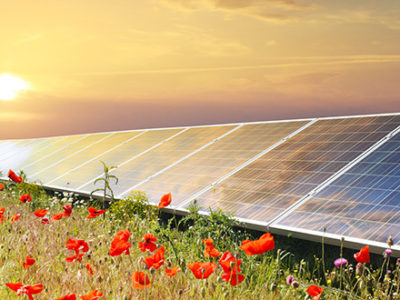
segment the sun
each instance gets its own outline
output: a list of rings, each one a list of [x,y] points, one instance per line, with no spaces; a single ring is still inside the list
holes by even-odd
[[[0,75],[0,100],[12,100],[16,97],[19,92],[26,90],[30,87],[28,83],[22,79],[17,77],[10,74],[5,73]]]

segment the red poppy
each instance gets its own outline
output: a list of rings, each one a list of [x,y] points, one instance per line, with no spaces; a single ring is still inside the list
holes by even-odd
[[[49,219],[47,218],[42,218],[41,221],[42,224],[49,224]]]
[[[91,276],[95,274],[94,273],[92,266],[88,263],[86,266],[86,268]]]
[[[30,267],[29,266],[33,265],[35,262],[36,261],[32,258],[28,256],[26,256],[26,261],[27,262],[23,263],[23,267],[26,269]]]
[[[4,186],[1,182],[0,184],[0,191],[3,191],[5,187]]]
[[[32,295],[40,293],[43,289],[43,285],[42,284],[32,285],[34,286],[28,285],[24,285],[21,283],[6,283],[7,288],[8,287],[17,293],[18,296],[22,294],[26,294],[28,296],[29,300],[33,300],[33,299]]]
[[[128,241],[130,236],[130,233],[128,229],[126,229],[121,231],[116,234],[112,243],[111,244],[111,248],[109,252],[110,256],[116,256],[121,254],[125,252],[126,255],[129,255],[129,249],[131,245]]]
[[[221,254],[215,247],[213,244],[213,239],[209,238],[201,241],[206,245],[206,248],[203,253],[204,253],[205,257],[210,257],[208,256],[215,257],[219,257]]]
[[[217,267],[218,266],[214,263],[210,262],[203,263],[201,262],[194,262],[196,263],[189,264],[187,265],[190,270],[191,270],[197,279],[205,279],[209,277],[214,271]]]
[[[43,217],[47,214],[47,210],[45,209],[39,209],[35,211],[34,214],[38,217]]]
[[[74,262],[76,260],[79,262],[83,261],[82,260],[82,256],[83,258],[84,253],[80,253],[82,254],[77,254],[70,257],[67,257],[65,260],[68,262]]]
[[[17,176],[13,170],[12,172],[11,168],[8,172],[8,177],[13,181],[17,183],[21,183],[22,182],[22,178],[21,176]]]
[[[141,289],[148,288],[151,284],[148,275],[143,272],[135,272],[132,276],[131,280],[133,281],[133,286],[137,289]]]
[[[63,207],[64,211],[63,215],[65,216],[63,217],[69,217],[71,215],[72,211],[72,206],[68,204],[69,205],[64,205]]]
[[[32,200],[31,195],[30,197],[29,193],[25,194],[21,195],[21,196],[19,200],[24,203],[29,202],[33,201]]]
[[[165,277],[167,277],[165,278],[174,276],[180,271],[182,270],[178,267],[174,267],[170,269],[166,269],[165,271],[166,275]]]
[[[167,206],[171,203],[172,199],[171,193],[169,193],[164,195],[163,195],[158,205],[159,208],[162,208]]]
[[[89,247],[87,243],[83,240],[73,239],[69,239],[67,242],[66,248],[71,250],[75,251],[76,254],[74,256],[68,257],[67,256],[66,261],[71,262],[75,261],[76,260],[80,262],[82,261],[82,256],[83,258],[84,253],[79,253],[80,250],[84,251],[82,252],[87,252],[89,249]]]
[[[56,221],[62,219],[64,214],[65,213],[58,213],[60,214],[56,214],[52,216],[52,221]]]
[[[81,250],[86,253],[89,249],[88,243],[83,240],[75,239],[69,239],[66,244],[67,244],[66,247],[67,249],[74,250],[77,254]]]
[[[364,263],[369,263],[370,261],[369,248],[368,244],[367,246],[363,247],[360,251],[354,254],[354,258],[355,258],[357,262]]]
[[[68,294],[70,295],[66,295],[56,299],[57,300],[76,300],[76,295],[74,294]]]
[[[323,290],[323,288],[315,285],[311,285],[307,288],[307,292],[312,298],[313,296],[313,300],[315,300],[319,299],[321,294],[322,294]]]
[[[97,216],[102,214],[105,213],[105,210],[96,210],[95,208],[91,207],[89,207],[88,210],[90,214],[90,215],[86,217],[89,219],[91,219],[97,217]]]
[[[19,214],[13,214],[15,215],[11,215],[9,218],[10,220],[10,224],[12,224],[22,216]]]
[[[4,214],[5,210],[5,209],[6,208],[0,207],[0,224],[2,224],[5,218],[3,214]]]
[[[82,296],[79,297],[83,300],[96,300],[100,298],[102,295],[103,297],[103,293],[96,291],[98,290],[93,290],[93,291],[86,295]]]
[[[157,239],[154,235],[150,234],[146,234],[142,237],[141,241],[142,240],[145,242],[139,242],[138,245],[142,252],[148,251],[153,252],[156,248],[157,250],[157,245],[154,243],[153,242],[157,241]]]
[[[165,250],[164,246],[162,246],[153,254],[155,255],[144,258],[143,262],[146,264],[148,269],[152,268],[157,269],[162,265],[164,264],[165,255],[164,257]]]
[[[240,249],[244,250],[247,255],[253,255],[262,254],[266,252],[275,248],[274,239],[274,238],[269,232],[264,234],[257,240],[251,241],[248,240],[242,241],[242,245]]]
[[[229,282],[232,286],[236,286],[237,284],[242,282],[245,278],[245,276],[237,273],[240,272],[240,265],[242,261],[242,259],[238,260],[228,251],[226,251],[222,256],[219,262],[225,273],[225,274],[221,275],[221,277],[224,281]]]

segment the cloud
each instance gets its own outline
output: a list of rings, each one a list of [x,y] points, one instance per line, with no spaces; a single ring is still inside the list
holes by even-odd
[[[268,21],[278,23],[286,22],[290,20],[297,19],[295,12],[311,9],[312,6],[303,2],[292,0],[161,0],[161,3],[169,7],[178,9],[191,11],[203,9],[213,10],[225,12],[229,14],[238,14],[256,18],[264,21]]]

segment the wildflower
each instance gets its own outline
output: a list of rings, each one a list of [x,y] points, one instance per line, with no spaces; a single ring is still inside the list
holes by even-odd
[[[88,210],[90,214],[91,215],[87,216],[88,219],[92,219],[106,212],[104,211],[106,210],[97,210],[94,208],[93,207],[89,207]]]
[[[266,252],[275,248],[274,239],[272,235],[269,232],[264,234],[257,240],[251,241],[248,240],[242,241],[242,245],[240,249],[244,250],[247,255],[253,255],[262,254]]]
[[[241,259],[237,260],[229,251],[226,251],[222,256],[219,262],[225,273],[225,274],[221,275],[222,280],[229,282],[232,286],[236,286],[237,284],[242,282],[245,278],[245,276],[237,273],[240,272],[240,265],[242,261]]]
[[[47,218],[42,218],[41,221],[42,224],[49,224],[49,219]]]
[[[367,246],[363,247],[360,251],[354,254],[354,257],[357,262],[364,263],[369,263],[370,261],[369,248],[368,244]]]
[[[66,295],[56,299],[57,300],[76,300],[76,295],[74,294],[68,294],[70,295]]]
[[[11,215],[9,219],[10,219],[10,224],[12,224],[22,216],[19,214],[14,214],[12,215]]]
[[[36,261],[32,258],[28,256],[26,256],[26,261],[27,262],[23,263],[23,267],[26,269],[30,267],[29,266],[33,265],[35,262]]]
[[[144,242],[139,242],[138,245],[142,252],[144,252],[147,250],[151,252],[153,252],[157,247],[157,245],[153,242],[157,241],[157,239],[154,235],[150,234],[145,234],[142,238],[141,240],[144,240]]]
[[[29,193],[28,193],[21,195],[21,196],[19,200],[24,203],[31,202],[32,200],[31,195],[30,197]]]
[[[221,254],[215,247],[213,244],[213,239],[209,238],[201,241],[206,245],[206,248],[203,253],[204,253],[204,256],[207,257],[211,256],[212,257],[219,257]]]
[[[323,288],[315,285],[311,285],[307,288],[307,292],[312,298],[313,296],[313,300],[315,300],[319,299],[321,294],[322,294],[323,290]]]
[[[100,298],[102,295],[103,297],[103,293],[96,291],[98,290],[93,290],[93,291],[86,295],[82,296],[79,297],[83,300],[96,300]]]
[[[88,263],[86,266],[86,268],[91,276],[95,274],[94,273],[92,266]]]
[[[67,241],[67,245],[66,248],[71,250],[75,251],[76,254],[74,256],[66,258],[66,261],[71,262],[75,261],[73,260],[78,260],[80,263],[84,254],[79,252],[81,249],[83,252],[87,252],[89,249],[89,247],[87,243],[83,240],[74,239],[70,239]]]
[[[141,289],[148,288],[151,284],[148,275],[143,272],[135,272],[132,276],[131,280],[133,281],[133,286],[137,289]]]
[[[148,269],[152,268],[157,269],[162,265],[164,264],[164,260],[165,258],[164,256],[165,250],[164,246],[161,246],[154,254],[153,256],[150,256],[143,259],[143,261],[147,266]]]
[[[217,266],[215,263],[209,262],[204,263],[200,262],[194,262],[196,263],[188,264],[187,266],[193,273],[196,278],[199,279],[205,279],[209,277],[214,271],[217,267]]]
[[[0,207],[0,224],[2,224],[5,218],[3,214],[4,214],[5,210],[5,208],[4,207]]]
[[[37,294],[41,292],[43,290],[43,286],[42,284],[30,285],[24,285],[21,283],[6,283],[7,288],[8,287],[17,293],[18,296],[22,294],[26,294],[28,296],[29,300],[33,300],[33,294]]]
[[[167,269],[165,270],[166,276],[165,275],[166,278],[174,276],[180,271],[182,270],[178,267],[174,267],[170,269]]]
[[[392,253],[392,250],[390,249],[386,249],[383,254],[384,256],[384,258],[390,257]]]
[[[339,258],[334,261],[334,265],[339,268],[342,266],[343,267],[347,265],[348,263],[348,261],[344,258]]]
[[[70,205],[64,205],[63,207],[64,211],[63,216],[66,217],[70,217],[70,216],[72,212],[72,206]]]
[[[17,176],[13,170],[12,172],[11,168],[8,172],[8,177],[13,181],[17,183],[21,183],[22,182],[22,178],[21,176]]]
[[[286,283],[289,285],[291,285],[294,280],[295,279],[293,275],[289,275],[286,279]]]
[[[3,191],[5,187],[4,186],[1,182],[0,184],[0,191]]]
[[[56,221],[62,219],[64,214],[62,213],[58,213],[60,214],[56,214],[52,216],[52,221]]]
[[[35,211],[34,214],[38,217],[43,217],[47,214],[47,210],[45,209],[39,209]]]
[[[169,193],[164,195],[163,195],[158,205],[159,208],[162,208],[168,206],[171,202],[172,200],[171,193]]]
[[[121,231],[116,234],[112,243],[111,244],[111,248],[109,252],[110,256],[116,256],[121,254],[125,252],[126,255],[129,255],[129,249],[131,245],[128,241],[128,240],[130,236],[130,232],[126,229]]]
[[[362,274],[362,273],[364,266],[360,261],[358,264],[357,262],[356,269],[356,273],[355,271],[356,276],[361,276]]]

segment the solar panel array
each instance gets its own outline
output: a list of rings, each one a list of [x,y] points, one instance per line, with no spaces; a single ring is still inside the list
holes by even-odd
[[[111,172],[119,178],[119,183],[112,186],[116,198],[123,198],[133,190],[145,191],[151,203],[157,203],[162,195],[168,192],[173,194],[173,210],[184,212],[195,199],[205,214],[209,208],[233,212],[237,218],[255,228],[285,233],[292,232],[304,238],[313,239],[325,235],[336,245],[342,236],[353,245],[369,244],[378,248],[384,248],[386,240],[390,234],[395,242],[394,251],[400,251],[400,132],[400,114],[359,116],[233,124],[175,128],[138,130],[21,140],[0,140],[0,169],[5,179],[8,169],[23,170],[31,181],[41,182],[46,187],[88,194],[97,187],[93,183],[96,178],[102,177],[103,168],[99,160],[118,167]]]

